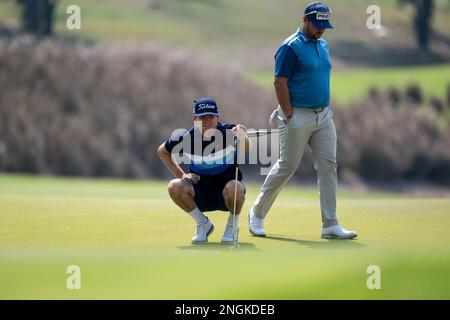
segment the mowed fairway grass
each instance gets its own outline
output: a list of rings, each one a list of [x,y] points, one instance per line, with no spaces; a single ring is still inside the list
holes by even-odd
[[[0,178],[0,299],[7,299],[255,299],[359,298],[364,299],[430,298],[450,299],[450,198],[424,198],[382,193],[365,193],[340,189],[338,203],[340,220],[345,226],[359,231],[359,239],[351,241],[320,239],[320,216],[318,196],[315,188],[289,186],[279,197],[267,219],[268,238],[253,238],[247,231],[246,211],[257,196],[259,185],[249,183],[244,213],[240,220],[240,248],[234,249],[219,243],[227,218],[226,213],[216,212],[208,214],[217,227],[207,245],[190,245],[194,229],[193,221],[170,201],[163,182],[100,179],[81,179],[2,174]],[[367,289],[367,267],[375,264],[381,268],[381,290]],[[81,290],[67,290],[68,265],[78,265],[81,269]]]

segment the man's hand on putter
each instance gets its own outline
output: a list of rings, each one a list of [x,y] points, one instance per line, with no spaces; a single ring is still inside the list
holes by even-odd
[[[240,124],[239,124],[232,128],[232,130],[239,140],[243,140],[244,139],[246,135],[247,129],[246,127]]]
[[[183,175],[182,179],[190,180],[194,183],[198,183],[199,179],[200,181],[200,176],[196,174],[192,173],[188,173]]]

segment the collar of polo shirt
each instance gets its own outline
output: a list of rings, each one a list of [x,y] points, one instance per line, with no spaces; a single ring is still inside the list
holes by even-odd
[[[304,42],[312,42],[315,40],[313,40],[304,34],[300,26],[297,31],[297,32],[299,35],[300,39]]]

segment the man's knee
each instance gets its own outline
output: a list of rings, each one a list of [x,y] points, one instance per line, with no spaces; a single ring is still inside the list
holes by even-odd
[[[169,182],[167,189],[171,197],[179,197],[181,196],[185,193],[190,193],[190,187],[181,179],[174,179]]]
[[[336,174],[337,170],[337,164],[336,159],[331,159],[319,158],[321,159],[316,159],[315,164],[315,168],[321,176],[332,175]]]
[[[234,181],[229,181],[225,186],[223,191],[223,195],[225,199],[233,199],[234,197],[235,190],[236,186],[236,182],[233,180]],[[242,199],[245,198],[245,187],[239,182],[237,182],[237,195],[238,199]]]
[[[280,159],[278,164],[279,166],[279,170],[278,168],[279,174],[283,174],[287,176],[290,175],[297,170],[300,161],[297,159]]]

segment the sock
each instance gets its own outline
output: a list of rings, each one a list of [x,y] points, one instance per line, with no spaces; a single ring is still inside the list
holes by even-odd
[[[229,215],[228,222],[226,222],[230,225],[234,224],[233,223],[233,214],[230,213]],[[240,214],[238,214],[237,216],[236,214],[235,223],[236,228],[238,225],[239,218]]]
[[[197,223],[206,223],[208,220],[206,216],[196,207],[195,209],[188,213]]]

